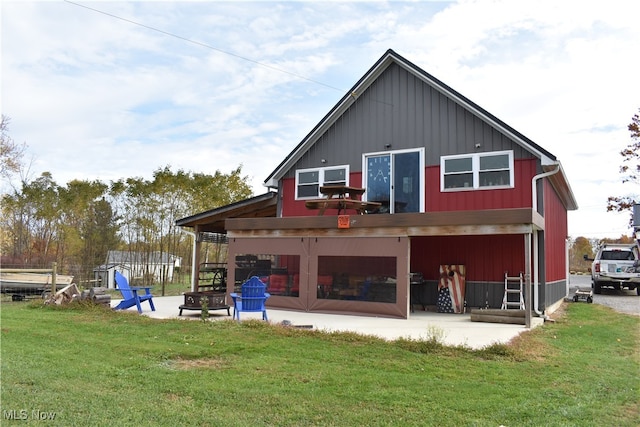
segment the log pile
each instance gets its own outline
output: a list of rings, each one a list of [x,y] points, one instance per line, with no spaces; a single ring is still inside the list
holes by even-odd
[[[107,292],[107,288],[103,287],[94,287],[89,290],[88,300],[89,299],[96,304],[100,304],[109,306],[111,301],[111,296]],[[84,299],[87,299],[86,295]],[[81,298],[82,300],[82,295]]]
[[[81,292],[75,284],[71,284],[56,292],[53,296],[49,295],[45,300],[45,304],[54,304],[59,305],[68,304],[74,301],[90,301],[96,304],[110,306],[111,296],[107,292],[107,288],[101,287],[94,287]]]
[[[471,311],[471,321],[478,322],[498,323],[507,324],[518,324],[525,325],[525,310],[507,309],[508,310],[498,309],[475,309]]]

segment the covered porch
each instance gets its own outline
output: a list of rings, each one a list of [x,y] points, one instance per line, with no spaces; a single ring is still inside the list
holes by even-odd
[[[230,215],[223,220],[214,211],[210,213],[218,224],[224,223],[224,231],[228,236],[227,294],[234,292],[235,287],[252,275],[257,275],[268,285],[273,297],[269,299],[269,307],[306,312],[356,314],[408,319],[411,315],[411,275],[422,267],[414,254],[423,245],[429,246],[429,240],[456,236],[460,238],[490,236],[494,242],[503,236],[512,242],[516,239],[518,263],[522,270],[526,282],[524,293],[530,293],[532,276],[537,275],[537,235],[544,230],[544,219],[532,209],[501,209],[497,210],[366,215],[292,217],[282,218],[275,217],[275,207],[273,217]],[[200,216],[198,223],[183,220],[177,225],[192,226],[196,231],[212,230],[205,217]],[[526,324],[530,326],[533,298],[525,297],[527,317]],[[491,263],[491,251],[487,250],[486,262]],[[453,263],[459,260],[443,259],[442,262]],[[494,285],[499,287],[500,278],[496,278]],[[468,287],[467,292],[472,294],[475,290]],[[194,253],[198,252],[196,239]]]

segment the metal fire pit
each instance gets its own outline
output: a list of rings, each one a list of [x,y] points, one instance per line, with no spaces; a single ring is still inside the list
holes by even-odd
[[[183,310],[202,310],[201,298],[206,297],[207,299],[207,307],[209,311],[216,310],[226,309],[229,316],[230,316],[230,306],[226,304],[226,294],[212,291],[204,291],[202,292],[190,292],[184,293],[184,304],[179,306],[180,313],[178,314],[181,316]]]

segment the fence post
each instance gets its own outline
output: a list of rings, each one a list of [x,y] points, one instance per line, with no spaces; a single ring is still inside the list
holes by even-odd
[[[54,298],[56,290],[56,282],[57,266],[57,262],[53,262],[52,265],[52,273],[51,288],[52,286],[51,294],[51,298]]]

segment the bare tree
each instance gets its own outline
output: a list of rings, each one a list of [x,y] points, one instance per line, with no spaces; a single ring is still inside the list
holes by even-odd
[[[0,125],[0,177],[4,178],[8,178],[13,174],[19,172],[21,167],[22,158],[26,149],[26,144],[21,144],[15,143],[9,135],[9,128],[10,118],[2,114]]]
[[[628,126],[631,136],[632,142],[619,153],[623,158],[623,163],[619,171],[623,175],[622,182],[625,183],[629,182],[637,185],[640,184],[640,114],[634,114],[632,121]],[[623,196],[609,196],[607,210],[620,212],[628,210],[630,211],[635,203],[638,203],[638,194]]]

